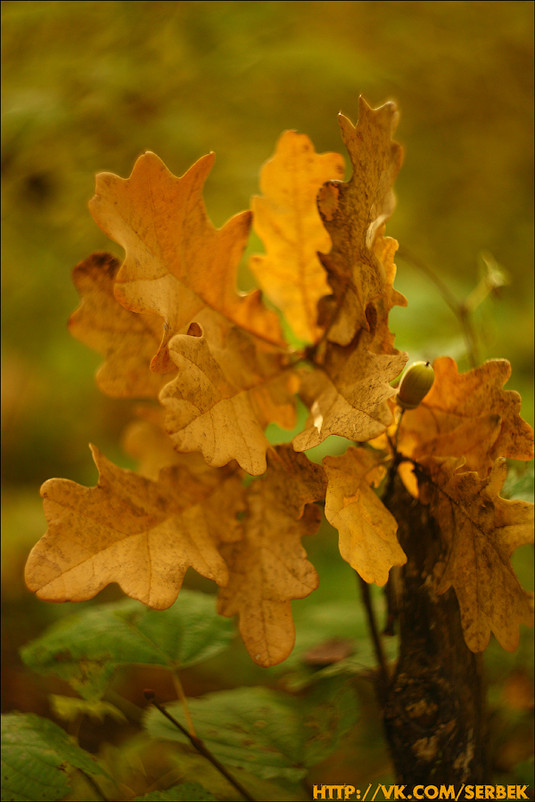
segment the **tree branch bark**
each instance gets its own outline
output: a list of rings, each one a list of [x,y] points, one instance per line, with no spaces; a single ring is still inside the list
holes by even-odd
[[[452,590],[440,596],[436,596],[432,576],[437,563],[444,558],[444,549],[439,527],[423,506],[406,491],[400,479],[396,477],[389,497],[383,500],[399,523],[398,537],[409,561],[401,570],[399,609],[400,651],[398,664],[384,701],[384,726],[398,781],[407,785],[447,783],[461,784],[466,782],[481,783],[488,781],[486,701],[482,656],[473,654],[464,642],[457,599]]]

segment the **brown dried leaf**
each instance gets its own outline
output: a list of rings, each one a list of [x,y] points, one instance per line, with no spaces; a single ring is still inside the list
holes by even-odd
[[[498,459],[487,477],[482,479],[477,473],[466,471],[461,460],[429,458],[423,462],[430,479],[422,475],[420,480],[422,484],[421,495],[422,501],[429,504],[431,513],[439,525],[448,549],[446,564],[438,585],[438,592],[442,593],[453,587],[458,598],[465,641],[474,653],[486,649],[492,631],[503,648],[512,651],[517,647],[519,639],[519,625],[532,623],[533,615],[528,595],[520,586],[510,562],[511,555],[518,546],[533,542],[533,504],[523,501],[508,501],[499,496],[507,471],[505,458]]]
[[[344,161],[341,155],[334,153],[317,154],[311,141],[306,135],[286,130],[278,141],[275,154],[262,168],[260,184],[263,197],[253,197],[252,204],[255,231],[264,243],[266,254],[253,256],[249,262],[260,286],[273,303],[282,311],[296,336],[304,341],[315,342],[322,332],[317,323],[317,302],[328,290],[325,272],[317,255],[317,251],[327,251],[331,245],[330,238],[322,223],[318,212],[316,198],[322,184],[331,178],[342,178],[344,173]]]
[[[400,373],[408,357],[405,353],[377,354],[368,349],[372,339],[369,334],[363,332],[351,346],[341,347],[331,343],[327,348],[324,363],[312,372],[304,373],[300,395],[311,411],[304,431],[295,437],[293,443],[296,451],[302,451],[318,445],[332,434],[343,436],[351,440],[363,442],[376,437],[384,431],[392,421],[392,414],[387,400],[395,394],[389,383]]]
[[[391,138],[397,123],[398,115],[395,104],[390,102],[377,109],[371,109],[361,96],[359,100],[359,118],[356,127],[343,115],[339,115],[342,136],[351,158],[354,172],[348,183],[329,181],[323,186],[318,196],[318,206],[323,221],[333,243],[330,253],[319,255],[327,273],[334,296],[322,301],[323,317],[329,324],[328,339],[341,345],[349,344],[361,328],[377,336],[374,345],[388,351],[392,349],[393,338],[388,329],[388,314],[393,305],[406,305],[406,298],[392,288],[395,271],[393,256],[397,246],[395,240],[384,237],[384,223],[392,214],[395,204],[392,187],[403,160],[402,147]]]
[[[476,471],[483,477],[489,472],[496,458],[502,456],[526,461],[533,457],[533,430],[520,416],[521,397],[518,393],[502,389],[512,372],[508,360],[489,360],[482,365],[465,373],[459,373],[455,361],[448,356],[434,360],[435,380],[431,390],[417,409],[405,412],[401,425],[398,446],[402,453],[419,461],[427,456],[450,457],[465,457],[467,469]]]
[[[228,584],[220,591],[218,607],[220,613],[226,616],[239,615],[239,627],[242,638],[253,660],[261,666],[275,665],[287,658],[294,646],[295,632],[291,610],[291,600],[306,597],[318,586],[318,578],[315,570],[306,558],[306,553],[300,542],[301,537],[316,532],[321,518],[321,510],[310,503],[324,496],[324,478],[322,469],[312,463],[304,456],[295,454],[289,446],[282,446],[270,455],[268,472],[250,486],[248,498],[248,512],[245,522],[245,539],[235,544],[223,547],[222,552],[228,564],[230,576]]]
[[[263,432],[269,422],[274,422],[285,428],[292,428],[295,424],[295,393],[297,389],[297,379],[286,365],[284,356],[275,348],[255,339],[241,329],[233,327],[224,332],[221,326],[208,324],[208,335],[197,324],[190,335],[177,335],[169,344],[169,352],[178,369],[177,377],[161,391],[160,400],[166,410],[165,426],[176,449],[183,452],[200,451],[211,466],[222,466],[235,459],[245,471],[253,475],[263,474],[266,469],[266,449],[270,446]]]
[[[225,584],[228,578],[227,566],[218,550],[219,542],[239,539],[241,532],[236,516],[243,506],[241,481],[227,471],[213,471],[196,476],[181,465],[162,470],[158,483],[115,466],[93,447],[93,454],[100,476],[97,487],[87,488],[65,479],[51,479],[43,485],[44,510],[49,524],[49,530],[33,549],[28,559],[25,576],[27,585],[39,598],[51,601],[80,601],[92,598],[109,583],[117,582],[126,594],[156,609],[165,609],[175,602],[188,566],[219,584]]]
[[[162,468],[173,466],[182,466],[197,476],[201,477],[205,473],[213,473],[213,469],[204,460],[201,454],[184,454],[176,451],[169,436],[165,430],[163,409],[154,407],[141,407],[136,410],[139,419],[134,421],[126,428],[122,438],[122,445],[126,453],[138,460],[137,473],[146,477],[157,481]]]
[[[305,665],[319,667],[325,667],[340,662],[354,653],[355,647],[353,639],[347,638],[335,637],[330,638],[307,650],[302,659]]]
[[[336,457],[326,457],[323,462],[328,481],[325,503],[325,517],[339,532],[339,546],[341,555],[366,582],[381,585],[386,583],[391,568],[406,563],[406,557],[397,540],[397,522],[372,489],[379,484],[384,474],[379,455],[361,448],[350,448],[344,455]]]
[[[385,227],[384,223],[377,232],[374,244],[374,253],[383,267],[385,280],[382,294],[372,305],[367,307],[367,318],[374,333],[374,340],[370,349],[378,353],[398,353],[394,347],[395,336],[388,328],[388,316],[393,306],[407,306],[407,299],[393,287],[397,269],[393,259],[398,247],[398,242],[394,238],[384,236]]]
[[[113,294],[114,281],[120,265],[116,258],[106,253],[95,253],[74,267],[73,280],[82,300],[80,305],[70,317],[69,329],[73,336],[105,357],[105,361],[98,371],[96,378],[99,388],[105,393],[113,397],[156,397],[164,384],[168,379],[152,372],[149,367],[151,359],[158,347],[160,324],[158,317],[152,314],[137,314],[122,307]]]
[[[281,335],[277,315],[263,308],[259,291],[241,297],[236,291],[236,271],[249,234],[252,213],[246,212],[234,216],[220,229],[215,229],[208,218],[202,197],[202,189],[216,157],[211,153],[199,159],[183,177],[176,178],[155,154],[148,152],[138,158],[129,179],[122,179],[110,173],[102,173],[97,176],[96,194],[90,203],[90,210],[95,220],[108,236],[125,249],[125,259],[117,276],[115,293],[120,302],[131,311],[157,313],[163,320],[163,331],[160,349],[152,364],[154,370],[165,372],[170,368],[166,346],[172,336],[186,331],[193,319],[207,306],[218,311],[229,320],[269,341],[281,342]]]

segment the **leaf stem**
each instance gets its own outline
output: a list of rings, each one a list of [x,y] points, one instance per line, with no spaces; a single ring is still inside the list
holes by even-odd
[[[150,690],[145,690],[144,694],[146,699],[152,703],[180,732],[188,738],[195,749],[212,764],[217,771],[249,802],[255,802],[255,800],[247,791],[226,769],[209,750],[201,739],[193,735],[162,706],[155,699],[154,691]]]
[[[400,428],[405,411],[402,407],[398,421],[396,429],[395,434],[393,445],[394,451],[394,457],[397,456],[397,450],[399,438],[399,434]]]
[[[178,671],[173,669],[172,676],[177,696],[181,703],[183,708],[185,717],[187,722],[190,735],[196,738],[196,733],[195,729],[189,708],[186,695],[185,695]]]

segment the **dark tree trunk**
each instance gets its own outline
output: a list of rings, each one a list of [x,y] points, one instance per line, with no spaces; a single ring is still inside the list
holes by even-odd
[[[488,780],[486,741],[485,689],[481,655],[474,655],[466,646],[463,637],[457,600],[452,590],[440,596],[435,595],[432,577],[434,568],[444,555],[440,531],[425,507],[409,495],[397,477],[386,504],[398,521],[400,542],[408,558],[407,564],[397,571],[397,589],[400,636],[400,654],[395,673],[386,691],[383,702],[385,731],[399,783],[408,784],[483,783]]]

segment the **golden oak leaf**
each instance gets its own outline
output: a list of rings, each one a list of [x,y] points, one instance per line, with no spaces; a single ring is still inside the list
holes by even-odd
[[[199,159],[183,177],[176,178],[155,154],[148,152],[137,159],[130,178],[122,179],[110,173],[102,173],[97,176],[96,193],[90,203],[90,209],[95,220],[107,235],[125,249],[125,259],[117,276],[114,294],[126,308],[138,312],[157,313],[163,320],[163,331],[160,349],[152,364],[154,370],[165,372],[170,368],[166,345],[174,334],[185,332],[200,310],[207,306],[218,311],[232,322],[270,341],[281,342],[281,335],[277,316],[264,308],[258,290],[242,297],[236,291],[236,271],[249,234],[252,213],[246,212],[234,216],[221,229],[216,229],[208,218],[202,196],[203,186],[214,162],[213,152]]]
[[[263,496],[268,504],[281,507],[293,518],[297,519],[302,516],[306,505],[323,499],[325,495],[326,485],[325,473],[321,466],[311,462],[306,457],[296,453],[290,444],[281,444],[270,450],[269,463],[269,475],[263,489]]]
[[[453,586],[459,602],[463,630],[466,643],[474,653],[486,649],[492,631],[504,649],[512,651],[517,647],[519,639],[519,625],[532,623],[532,610],[528,596],[519,583],[510,562],[511,555],[518,546],[533,542],[533,504],[523,501],[508,501],[499,496],[507,471],[505,458],[498,459],[487,477],[482,478],[475,472],[466,471],[461,460],[428,458],[423,463],[428,475],[421,475],[420,480],[423,485],[421,492],[422,501],[429,504],[431,513],[439,525],[448,549],[445,568],[438,585],[438,592],[443,593]]]
[[[388,328],[388,315],[393,306],[407,306],[407,299],[393,287],[397,269],[393,259],[398,247],[398,242],[394,238],[384,236],[385,227],[384,223],[377,232],[374,244],[374,253],[383,267],[385,280],[382,295],[374,301],[374,305],[368,306],[367,317],[371,329],[374,333],[374,338],[370,349],[380,353],[396,353],[394,346],[395,335]]]
[[[115,466],[93,447],[93,456],[100,474],[97,487],[87,488],[68,480],[52,479],[43,484],[44,511],[49,525],[49,530],[33,549],[28,559],[25,576],[27,585],[40,598],[51,601],[79,601],[91,598],[111,582],[117,582],[126,594],[156,609],[165,609],[175,602],[188,566],[219,584],[225,584],[228,578],[228,569],[218,550],[218,543],[239,538],[241,531],[236,516],[243,507],[241,481],[227,471],[213,471],[196,476],[181,465],[162,470],[157,482]]]
[[[250,266],[260,286],[273,303],[282,311],[296,336],[307,342],[316,341],[322,332],[317,323],[317,302],[328,290],[325,272],[317,255],[317,251],[327,251],[331,245],[330,238],[321,221],[317,208],[316,198],[321,185],[329,179],[344,177],[344,161],[341,155],[334,153],[317,154],[311,141],[306,135],[286,130],[278,140],[275,155],[262,167],[260,185],[263,197],[253,197],[254,229],[264,244],[267,254],[252,256]]]
[[[141,407],[136,410],[138,418],[127,427],[122,436],[122,445],[126,453],[137,460],[137,473],[150,479],[158,480],[161,469],[175,465],[182,466],[190,471],[196,476],[201,477],[204,473],[213,474],[213,470],[204,460],[201,454],[193,453],[186,454],[177,452],[174,448],[171,440],[164,427],[164,412],[162,408],[148,407]]]
[[[350,346],[344,347],[331,343],[327,346],[324,362],[313,371],[304,374],[300,394],[311,411],[304,431],[295,437],[293,443],[296,451],[302,451],[318,445],[330,435],[335,434],[356,441],[366,441],[376,437],[384,431],[392,421],[392,412],[386,401],[396,393],[389,384],[401,371],[408,357],[405,353],[385,354],[375,354],[368,348],[373,338],[366,332],[362,332]]]
[[[263,431],[269,422],[274,422],[285,428],[292,428],[295,424],[295,393],[297,389],[297,378],[288,368],[280,351],[235,327],[224,329],[207,321],[209,336],[195,323],[190,334],[176,336],[169,344],[169,353],[179,370],[176,378],[163,388],[159,398],[166,410],[165,426],[176,449],[183,452],[200,451],[210,466],[222,466],[235,459],[244,470],[253,475],[263,474],[266,469],[266,449],[270,446]]]
[[[341,555],[366,582],[381,585],[386,583],[391,568],[406,563],[406,557],[397,540],[397,522],[372,489],[380,483],[385,473],[378,454],[361,448],[351,448],[341,456],[324,458],[323,464],[328,480],[325,502],[325,517],[339,531],[339,547]]]
[[[120,263],[112,255],[104,253],[94,253],[75,267],[73,271],[73,281],[82,299],[81,304],[70,317],[69,330],[77,339],[102,354],[106,359],[98,371],[96,378],[99,388],[105,393],[113,397],[155,397],[168,379],[152,372],[149,367],[153,355],[158,348],[160,323],[158,317],[152,314],[137,314],[120,306],[113,293],[114,282]]]
[[[387,350],[391,348],[392,336],[388,331],[387,318],[392,305],[406,305],[406,299],[392,287],[395,271],[393,256],[398,244],[394,240],[384,237],[384,224],[393,212],[395,201],[392,187],[403,160],[402,147],[391,138],[397,123],[398,115],[395,104],[390,102],[377,109],[371,109],[361,96],[359,100],[359,118],[356,127],[343,115],[339,115],[342,137],[349,153],[353,167],[353,174],[349,182],[328,181],[318,194],[318,205],[321,217],[332,241],[330,253],[319,254],[334,295],[321,301],[322,319],[328,324],[328,339],[342,345],[349,344],[361,328],[379,336],[376,346],[381,342],[388,343]]]
[[[435,382],[419,407],[405,412],[400,426],[398,448],[402,453],[419,461],[426,456],[449,457],[464,457],[467,469],[476,471],[482,476],[487,474],[497,457],[503,456],[527,461],[533,457],[533,430],[520,416],[521,397],[517,392],[502,389],[512,372],[508,360],[491,360],[465,373],[459,373],[455,361],[448,356],[434,360]]]
[[[248,497],[248,512],[244,522],[245,536],[242,541],[221,548],[229,568],[229,582],[219,593],[218,611],[225,616],[239,615],[239,627],[242,638],[253,660],[261,666],[270,666],[282,662],[292,651],[295,639],[295,630],[291,610],[291,600],[306,597],[318,586],[318,579],[315,569],[306,558],[306,553],[300,542],[301,537],[316,532],[321,518],[321,510],[310,503],[324,496],[324,478],[322,468],[312,463],[304,456],[295,454],[289,446],[281,446],[270,456],[267,474],[250,485]]]

